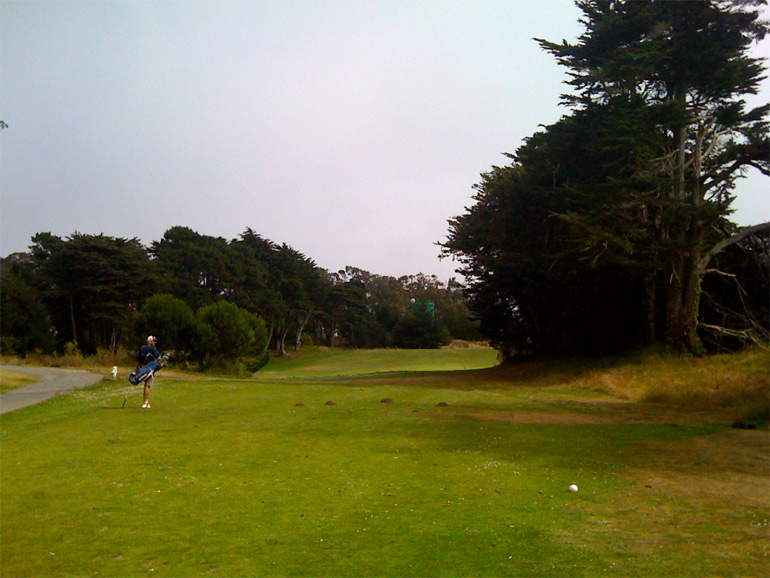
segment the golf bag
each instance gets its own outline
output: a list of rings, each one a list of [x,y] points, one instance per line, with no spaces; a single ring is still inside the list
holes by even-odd
[[[167,365],[166,360],[168,356],[163,356],[159,359],[151,362],[139,368],[132,371],[128,378],[129,382],[133,385],[138,385],[144,382],[155,374],[154,373]]]

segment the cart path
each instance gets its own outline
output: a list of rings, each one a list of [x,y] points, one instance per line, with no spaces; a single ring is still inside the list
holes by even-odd
[[[41,402],[54,397],[59,394],[95,384],[102,380],[103,376],[86,371],[43,367],[35,367],[0,365],[0,370],[14,371],[32,374],[39,378],[37,382],[9,392],[4,394],[0,395],[0,414],[6,413]]]

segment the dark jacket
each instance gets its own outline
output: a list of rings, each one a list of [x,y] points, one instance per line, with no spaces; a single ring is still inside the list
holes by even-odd
[[[141,365],[145,365],[160,358],[160,353],[154,345],[145,344],[140,348],[139,352],[136,357],[136,359]]]

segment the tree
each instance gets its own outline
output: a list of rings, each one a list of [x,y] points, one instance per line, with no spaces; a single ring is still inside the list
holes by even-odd
[[[287,314],[283,296],[280,291],[274,261],[277,250],[276,244],[260,235],[248,227],[241,237],[230,242],[230,250],[233,261],[237,263],[236,272],[232,289],[228,296],[229,300],[253,313],[258,313],[266,323],[267,331],[267,340],[264,346],[266,354],[275,333]]]
[[[767,299],[770,294],[770,237],[751,236],[740,242],[732,244],[714,258],[713,266],[705,272],[701,289],[702,293],[700,301],[701,314],[700,329],[701,338],[711,351],[728,351],[738,349],[749,343],[767,343],[770,336],[770,304]]]
[[[450,335],[445,325],[435,315],[433,309],[428,307],[426,303],[420,303],[416,302],[396,325],[393,331],[393,343],[398,347],[408,349],[435,349],[450,342]]]
[[[228,257],[228,244],[225,239],[200,234],[187,227],[176,226],[167,230],[161,240],[151,243],[150,254],[162,280],[162,290],[181,299],[194,309],[214,302],[222,297],[226,292],[234,275]]]
[[[225,301],[219,301],[199,309],[196,318],[198,323],[197,334],[194,340],[195,352],[203,362],[210,362],[231,361],[245,356],[256,357],[261,357],[262,348],[267,338],[267,334],[264,323],[261,318]]]
[[[416,275],[403,276],[398,280],[407,299],[420,303],[433,302],[436,320],[440,325],[445,327],[451,337],[455,339],[475,340],[482,339],[478,329],[478,324],[468,307],[460,285],[452,278],[446,286],[435,275],[427,276],[421,273]]]
[[[277,337],[277,351],[281,356],[285,355],[285,343],[288,333],[294,328],[295,334],[295,350],[299,351],[301,347],[301,336],[305,327],[311,319],[320,309],[320,297],[322,290],[323,274],[313,261],[284,243],[278,249],[273,260],[274,274],[278,281],[279,289],[286,307],[286,315],[283,320],[281,330]]]
[[[191,308],[182,300],[168,294],[156,294],[147,299],[138,313],[134,316],[134,335],[143,342],[143,337],[151,334],[159,337],[165,350],[171,350],[175,352],[175,357],[184,360],[191,349],[196,327],[195,315]]]
[[[429,302],[435,304],[433,324],[441,328],[442,336],[432,346],[443,344],[448,338],[443,329],[455,328],[456,334],[449,330],[450,337],[461,339],[480,339],[477,322],[473,320],[464,295],[455,281],[450,281],[450,286],[445,286],[437,277],[420,274],[403,276],[399,278],[377,275],[351,266],[329,276],[332,286],[326,301],[327,320],[337,333],[343,337],[349,345],[359,347],[390,347],[396,344],[396,333],[403,333],[407,325],[414,326],[414,315],[410,310],[412,301]],[[425,342],[418,346],[429,347]]]
[[[100,348],[114,351],[128,329],[130,317],[144,298],[153,292],[152,280],[147,270],[147,252],[138,239],[126,239],[76,233],[64,240],[49,233],[41,233],[33,237],[32,257],[39,270],[42,298],[49,308],[61,342],[73,341],[85,352],[93,352]]]
[[[350,266],[329,276],[332,286],[327,298],[328,319],[332,322],[336,332],[344,337],[351,346],[372,348],[392,346],[392,331],[408,306],[409,300],[400,281],[392,277],[376,275],[355,267]]]
[[[767,117],[770,104],[746,112],[742,96],[756,93],[763,73],[762,60],[749,57],[748,48],[767,33],[767,25],[759,20],[759,7],[765,0],[715,0],[686,2],[584,0],[577,2],[584,15],[585,32],[575,44],[538,41],[570,70],[570,83],[578,94],[564,96],[564,101],[577,110],[619,101],[643,105],[657,124],[656,133],[664,139],[657,159],[648,166],[648,177],[655,177],[655,221],[647,223],[655,228],[660,258],[657,283],[663,286],[665,336],[674,349],[691,350],[696,347],[699,284],[714,255],[753,231],[767,228],[767,223],[745,230],[737,230],[726,220],[733,199],[732,188],[736,181],[750,165],[769,176]]]
[[[567,117],[527,139],[506,167],[495,167],[483,176],[468,212],[450,221],[450,233],[444,246],[445,254],[458,257],[467,280],[467,294],[480,322],[482,332],[507,355],[595,353],[612,349],[629,347],[641,340],[645,329],[645,280],[648,275],[646,233],[635,224],[634,208],[616,209],[645,189],[632,178],[639,142],[634,139],[617,140],[615,129],[628,114],[605,105]],[[612,211],[612,221],[606,221],[606,211]]]
[[[2,271],[0,277],[0,341],[3,353],[8,354],[16,353],[24,355],[36,349],[45,352],[51,352],[54,348],[54,329],[47,310],[42,302],[35,278],[34,266],[26,254],[15,254],[2,261]]]
[[[739,229],[728,221],[733,184],[750,165],[769,175],[766,106],[745,112],[742,96],[755,91],[762,72],[760,62],[745,55],[752,41],[763,36],[767,28],[757,21],[756,2],[636,2],[589,0],[579,2],[587,30],[575,45],[538,41],[568,67],[576,94],[563,97],[573,112],[530,138],[511,156],[512,164],[484,174],[469,212],[451,221],[444,253],[457,256],[469,281],[468,294],[485,333],[502,349],[518,353],[600,352],[663,339],[676,350],[694,350],[698,345],[696,329],[701,280],[714,257],[742,239],[767,230],[767,224]]]
[[[334,274],[329,274],[329,289],[325,294],[323,308],[326,319],[326,326],[325,330],[328,345],[333,347],[337,345],[340,338],[353,347],[373,347],[372,337],[374,325],[373,315],[367,301],[366,287],[363,281],[354,277],[349,277],[344,270]]]
[[[324,272],[310,259],[286,244],[278,245],[262,237],[251,229],[247,229],[242,235],[230,243],[230,252],[236,273],[232,289],[226,295],[228,299],[260,314],[266,321],[268,329],[268,340],[273,341],[278,355],[285,356],[286,340],[290,332],[294,331],[295,348],[299,349],[303,330],[320,309],[320,303],[324,290]]]

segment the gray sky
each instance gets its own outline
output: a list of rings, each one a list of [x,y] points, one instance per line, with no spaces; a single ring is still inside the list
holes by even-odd
[[[464,212],[484,171],[508,161],[501,153],[515,151],[524,138],[566,113],[558,104],[566,74],[531,38],[573,41],[582,31],[572,0],[354,1],[101,2],[4,0],[0,4],[0,116],[10,127],[0,133],[0,255],[27,250],[32,235],[46,230],[63,237],[76,232],[138,238],[148,245],[175,224],[231,240],[249,227],[275,242],[289,244],[332,272],[349,264],[381,275],[432,274],[448,280],[457,264],[439,260],[436,242],[446,238],[448,219]],[[736,222],[747,225],[770,218],[767,180],[755,172],[738,187]],[[770,83],[766,82],[755,105],[770,98]],[[769,39],[756,50],[768,55]]]

